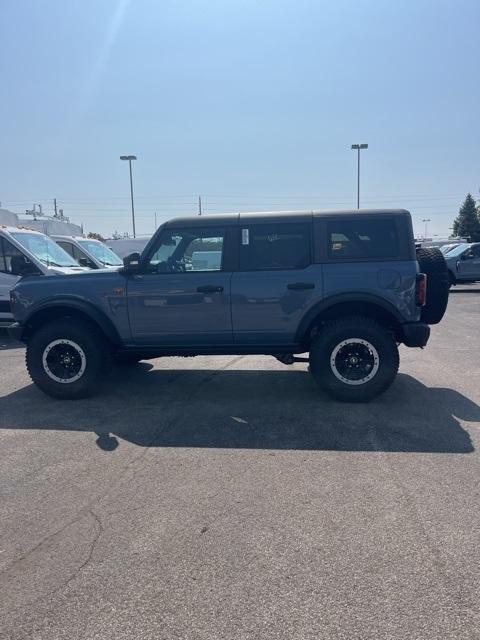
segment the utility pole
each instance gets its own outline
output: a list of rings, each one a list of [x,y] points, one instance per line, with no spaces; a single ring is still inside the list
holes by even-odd
[[[202,215],[202,205],[201,196],[199,196],[198,199],[198,209],[199,207],[198,215]]]
[[[360,209],[360,149],[368,149],[368,144],[361,143],[363,144],[352,144],[351,147],[352,150],[357,150],[357,205],[357,209]]]
[[[54,217],[57,218],[57,201],[55,197],[54,200]]]
[[[155,232],[157,228],[157,213],[155,210],[154,214],[154,218]]]

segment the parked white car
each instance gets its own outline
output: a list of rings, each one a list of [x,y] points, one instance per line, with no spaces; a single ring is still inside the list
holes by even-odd
[[[122,259],[104,243],[98,240],[81,236],[70,236],[52,235],[51,238],[63,249],[81,266],[91,269],[108,268],[117,268],[123,265]]]
[[[53,275],[78,273],[87,270],[74,261],[72,257],[47,236],[39,232],[24,228],[0,226],[0,328],[10,325],[13,320],[10,310],[10,291],[22,276],[33,275]]]

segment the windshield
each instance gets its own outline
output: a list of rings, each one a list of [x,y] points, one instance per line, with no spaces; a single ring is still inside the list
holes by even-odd
[[[18,233],[12,232],[11,236],[46,266],[65,267],[78,267],[78,265],[69,254],[60,247],[49,237],[41,234],[33,233]]]
[[[452,244],[444,245],[440,247],[440,250],[444,255],[448,253],[458,246],[458,243],[454,244]]]
[[[446,254],[448,258],[457,256],[464,252],[470,245],[467,243],[462,243],[457,246],[451,250]]]
[[[93,257],[103,264],[109,266],[121,266],[123,263],[119,256],[117,255],[102,242],[94,240],[84,239],[86,240],[77,240],[78,244]]]

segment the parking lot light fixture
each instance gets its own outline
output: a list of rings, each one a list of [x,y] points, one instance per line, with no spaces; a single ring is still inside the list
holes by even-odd
[[[351,147],[352,150],[357,150],[357,209],[360,209],[360,149],[368,149],[368,144],[364,143],[359,144],[352,144]]]

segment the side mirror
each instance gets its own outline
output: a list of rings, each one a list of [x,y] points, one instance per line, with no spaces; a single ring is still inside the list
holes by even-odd
[[[10,266],[12,275],[23,276],[38,274],[39,272],[36,266],[23,255],[15,255],[11,257],[11,261]]]
[[[467,251],[461,255],[461,260],[467,260],[472,259],[475,257],[472,251]]]
[[[82,257],[78,259],[78,261],[79,265],[83,267],[89,267],[89,262],[87,258],[83,257]]]
[[[125,271],[130,272],[137,271],[139,267],[140,261],[140,255],[137,251],[133,253],[128,255],[123,258],[123,267]]]

